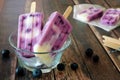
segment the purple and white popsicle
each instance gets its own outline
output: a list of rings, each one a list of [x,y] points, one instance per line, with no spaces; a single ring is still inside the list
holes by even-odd
[[[46,51],[50,51],[60,49],[68,37],[72,29],[72,27],[68,20],[64,18],[61,14],[56,11],[57,12],[53,12],[50,16],[42,31],[42,33],[41,37],[39,41],[39,43],[37,43],[34,47],[34,52],[38,52],[42,50],[43,52]]]
[[[29,51],[33,51],[33,47],[35,43],[36,44],[38,41],[40,39],[43,26],[42,24],[43,18],[43,14],[41,13],[36,12],[34,13],[28,13],[20,15],[19,17],[18,32],[18,36],[17,47],[21,49],[24,49]],[[31,57],[35,56],[32,54],[22,53],[21,52],[22,56],[27,57]]]
[[[80,20],[87,21],[88,22],[98,18],[102,16],[103,12],[103,10],[99,8],[94,7],[90,7],[86,9],[79,13],[77,16]]]
[[[49,52],[46,54],[35,54],[36,57],[39,57],[42,62],[48,66],[51,65],[52,61],[53,62],[55,54],[58,54],[56,53],[50,52],[52,51],[60,49],[63,45],[66,40],[72,29],[72,27],[68,20],[66,18],[68,17],[72,10],[72,8],[73,7],[69,6],[68,7],[62,16],[60,13],[56,12],[58,11],[52,13],[48,19],[48,20],[45,25],[42,31],[42,34],[40,40],[36,44],[33,49],[34,49],[34,52]]]
[[[101,18],[100,22],[105,25],[112,26],[116,24],[120,19],[120,9],[119,8],[117,9],[109,8],[111,9],[107,9]]]

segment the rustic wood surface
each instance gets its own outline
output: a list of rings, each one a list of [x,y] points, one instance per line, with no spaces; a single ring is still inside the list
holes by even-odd
[[[18,20],[18,16],[23,13],[26,13],[30,11],[30,5],[32,1],[36,1],[37,3],[37,7],[36,11],[39,12],[43,12],[45,16],[44,17],[44,22],[48,21],[47,20],[47,19],[52,12],[57,11],[63,14],[68,5],[74,6],[76,4],[72,1],[74,0],[0,0],[0,42],[0,50],[5,49],[9,49],[11,53],[10,56],[11,57],[7,60],[2,59],[2,55],[0,53],[0,80],[120,80],[120,59],[119,61],[117,57],[120,53],[120,52],[112,53],[108,53],[112,50],[102,45],[102,35],[107,35],[115,38],[119,38],[120,36],[120,29],[119,27],[113,30],[114,31],[107,32],[101,29],[94,26],[88,25],[84,23],[82,23],[74,19],[73,18],[73,13],[69,16],[68,20],[70,21],[73,26],[73,30],[71,34],[72,42],[71,46],[66,50],[62,57],[61,62],[65,62],[66,64],[65,70],[63,71],[59,71],[56,69],[52,70],[50,73],[44,74],[43,74],[41,78],[37,79],[35,79],[32,77],[32,73],[26,70],[26,75],[22,77],[19,77],[15,75],[15,69],[17,65],[17,58],[15,55],[13,50],[9,44],[8,39],[9,34],[13,31],[17,29]],[[78,0],[79,3],[87,3],[98,4],[103,6],[107,8],[112,7],[120,7],[120,0]],[[93,63],[92,59],[90,58],[86,58],[85,55],[85,51],[87,48],[91,48],[94,50],[94,54],[95,54],[99,55],[100,59],[100,60],[97,64]],[[79,67],[76,71],[71,70],[71,69],[69,65],[71,63],[74,62],[78,63]]]

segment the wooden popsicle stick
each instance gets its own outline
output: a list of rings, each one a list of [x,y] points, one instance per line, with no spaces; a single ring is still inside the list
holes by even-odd
[[[106,39],[104,40],[102,40],[113,44],[120,46],[120,44],[117,43]]]
[[[103,35],[102,37],[107,40],[112,41],[114,41],[120,43],[120,41],[117,39],[107,36]]]
[[[80,3],[79,2],[78,0],[73,0],[73,1],[76,5]]]
[[[36,2],[34,0],[31,4],[30,13],[34,13],[36,10]]]
[[[103,40],[104,45],[103,43],[103,45],[107,46],[107,47],[115,49],[120,51],[120,45],[109,42],[110,41]]]
[[[118,57],[119,61],[120,59],[120,54]]]
[[[105,36],[102,36],[104,39],[113,43],[119,44],[120,46],[120,40],[118,40],[114,38],[109,37],[104,35]]]
[[[66,20],[67,18],[70,14],[72,10],[72,7],[70,6],[68,6],[63,15]]]
[[[120,51],[120,48],[119,50],[120,47],[117,47],[116,46],[112,44],[104,43],[103,45],[116,50]]]
[[[105,40],[102,41],[106,43],[107,43],[107,42],[111,44],[113,44],[119,46],[120,46],[120,44],[113,42],[110,41],[105,39]]]

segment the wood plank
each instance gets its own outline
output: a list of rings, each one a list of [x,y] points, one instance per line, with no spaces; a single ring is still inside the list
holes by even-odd
[[[19,1],[17,0],[0,0],[0,5],[2,5],[0,15],[0,29],[1,27],[0,32],[0,42],[1,40],[0,45],[0,50],[5,49],[6,49],[10,50],[11,54],[10,53],[10,58],[7,60],[2,59],[2,55],[0,55],[0,80],[15,80],[15,75],[16,61],[16,57],[13,50],[9,44],[8,39],[9,36],[11,32],[13,32],[17,27],[17,20],[18,14],[19,14],[24,10],[20,7],[23,6],[24,6],[24,1],[17,2]],[[1,2],[2,1],[4,2]]]
[[[60,70],[59,72],[56,68],[55,71],[56,80],[90,80],[91,78],[89,73],[86,67],[86,64],[85,64],[81,55],[81,53],[77,47],[75,40],[74,42],[74,37],[71,36],[72,41],[72,45],[68,48],[70,49],[67,49],[63,55],[61,62],[64,62],[66,64],[65,69],[65,70],[61,72]],[[77,67],[79,68],[75,71],[70,68],[70,64],[74,62],[77,63],[79,67]]]
[[[5,0],[0,0],[0,13],[3,7],[4,1]]]
[[[113,8],[117,8],[120,7],[119,2],[120,4],[120,0],[105,0],[106,2],[109,6],[109,7]]]

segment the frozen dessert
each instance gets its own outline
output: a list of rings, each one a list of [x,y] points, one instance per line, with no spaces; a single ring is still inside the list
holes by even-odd
[[[28,51],[33,51],[33,47],[35,43],[36,45],[36,41],[37,43],[38,41],[41,36],[42,29],[43,27],[42,23],[43,19],[43,14],[42,13],[34,12],[36,13],[31,13],[21,14],[19,17],[18,32],[17,47],[21,49],[30,50]],[[27,57],[31,57],[35,55],[31,54],[22,53],[22,56]]]
[[[47,51],[56,50],[60,48],[61,48],[61,47],[64,43],[66,40],[72,29],[72,27],[68,20],[64,18],[61,14],[56,11],[57,12],[53,12],[50,16],[44,27],[42,31],[42,34],[40,39],[38,43],[36,43],[36,45],[34,47],[34,52],[39,52],[40,49],[40,52],[42,48],[43,51]]]
[[[117,9],[109,8],[111,9],[107,9],[101,18],[100,22],[105,25],[112,26],[118,23],[119,20],[120,22],[120,9],[119,8]]]
[[[77,18],[81,19],[79,20],[87,21],[88,22],[96,19],[101,17],[103,14],[103,10],[95,7],[90,7],[82,11],[78,14],[77,13]]]
[[[56,11],[57,12],[53,12],[48,19],[48,20],[45,25],[42,31],[42,34],[40,39],[36,44],[35,46],[34,44],[34,49],[33,47],[34,52],[47,52],[45,51],[49,52],[60,49],[61,48],[68,37],[72,29],[72,27],[68,20],[64,18],[61,14]],[[41,58],[44,63],[47,64],[51,63],[53,59],[52,57],[56,56],[55,55],[55,53],[52,53],[48,54],[34,54],[38,57]]]

